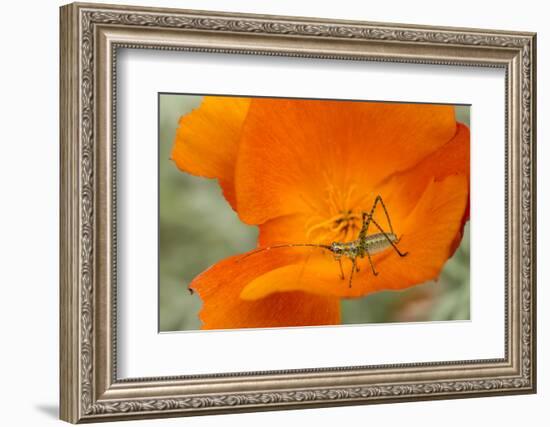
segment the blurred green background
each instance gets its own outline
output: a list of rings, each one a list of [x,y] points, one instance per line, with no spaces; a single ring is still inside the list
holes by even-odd
[[[187,290],[187,286],[194,277],[218,261],[235,254],[249,251],[256,246],[257,228],[242,223],[223,197],[216,180],[198,178],[179,171],[169,157],[179,118],[200,105],[202,97],[176,94],[159,94],[159,167],[160,185],[159,230],[160,234],[159,261],[159,295],[160,299],[159,330],[163,332],[201,329],[198,314],[202,302],[197,294],[191,295]],[[430,282],[402,291],[379,292],[360,299],[342,300],[342,321],[346,324],[418,321],[468,320],[470,316],[470,242],[469,225],[467,223],[462,243],[456,253],[446,264],[438,282]],[[457,120],[469,125],[469,106],[455,106]]]

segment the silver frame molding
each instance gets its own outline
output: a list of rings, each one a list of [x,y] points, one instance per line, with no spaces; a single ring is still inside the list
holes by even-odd
[[[298,18],[90,4],[73,4],[61,7],[60,122],[61,149],[60,288],[60,418],[73,423],[99,421],[345,405],[527,393],[536,392],[536,323],[535,312],[536,270],[535,70],[536,34],[530,33]],[[363,61],[382,61],[504,68],[507,81],[502,93],[506,100],[506,174],[505,249],[505,338],[503,359],[241,373],[165,378],[117,379],[116,354],[116,62],[118,48],[153,49],[306,57]]]

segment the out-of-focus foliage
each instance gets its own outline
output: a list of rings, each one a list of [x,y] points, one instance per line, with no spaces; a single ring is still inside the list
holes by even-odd
[[[187,286],[195,276],[225,257],[250,250],[256,246],[257,228],[242,224],[223,197],[216,181],[192,176],[178,170],[169,157],[179,118],[200,104],[201,97],[182,95],[162,94],[160,98],[159,160],[160,194],[159,230],[160,236],[159,257],[160,331],[196,330],[201,327],[197,315],[201,305],[200,298],[187,292]],[[469,229],[467,225],[462,243],[455,254],[446,264],[438,281],[417,286],[404,291],[376,293],[366,297],[342,302],[342,323],[367,323],[411,321],[456,320],[470,319],[469,256]],[[456,107],[458,120],[469,125],[469,107]]]

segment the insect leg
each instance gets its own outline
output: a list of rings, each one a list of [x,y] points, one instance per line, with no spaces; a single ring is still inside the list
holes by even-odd
[[[387,234],[374,219],[374,218],[371,217],[370,219],[373,223],[380,231],[385,237],[398,254],[398,255],[402,257],[406,256],[409,252],[402,253],[396,245],[389,237]]]
[[[352,268],[350,273],[349,284],[349,288],[353,287],[352,286],[352,281],[354,272],[356,269],[356,258],[352,258]]]
[[[362,228],[360,232],[360,238],[364,238],[366,235],[370,224],[370,220],[373,216],[377,206],[379,203],[381,204],[388,222],[389,227],[392,234],[394,234],[393,228],[389,214],[381,196],[377,195],[369,213],[363,212],[362,217]]]
[[[377,276],[379,274],[376,270],[372,261],[371,256],[368,250],[366,252],[372,271],[374,276]]]
[[[378,195],[375,200],[375,205],[376,205],[378,201],[381,204],[387,219],[390,230],[390,231],[393,235],[394,233],[390,217],[386,207],[381,196],[379,195]]]
[[[374,212],[375,207],[377,202],[375,201],[370,211],[370,213],[363,212],[362,215],[362,227],[359,234],[359,240],[363,240],[366,237],[370,222]]]
[[[340,277],[342,281],[343,279],[344,281],[345,277],[342,264],[342,259],[340,258],[336,259],[338,260],[340,271]]]

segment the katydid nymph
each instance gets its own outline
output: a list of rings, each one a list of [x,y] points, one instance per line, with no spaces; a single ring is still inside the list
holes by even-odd
[[[329,251],[333,254],[335,260],[338,261],[340,270],[340,279],[345,280],[342,262],[343,257],[348,258],[352,264],[348,282],[351,289],[354,273],[359,271],[357,260],[367,257],[374,276],[379,275],[370,256],[392,247],[400,257],[404,257],[409,253],[400,251],[397,245],[399,240],[394,232],[390,217],[383,201],[379,194],[375,199],[370,212],[362,211],[362,226],[356,239],[348,242],[333,242],[329,244],[303,243],[294,244],[294,243],[275,245],[260,248],[245,255],[240,259],[268,250],[280,248],[305,247],[311,247]],[[379,203],[381,205],[385,213],[390,231],[386,232],[374,218],[374,212]],[[368,230],[371,223],[377,228],[379,232],[368,235]]]

